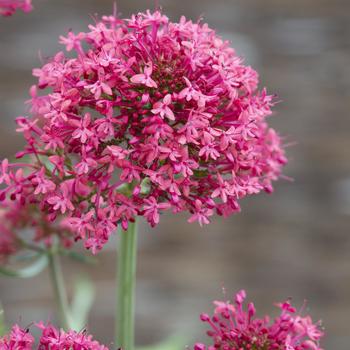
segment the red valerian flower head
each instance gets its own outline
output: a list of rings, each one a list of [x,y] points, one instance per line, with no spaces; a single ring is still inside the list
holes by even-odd
[[[19,9],[25,12],[30,12],[32,9],[32,0],[0,0],[0,15],[6,16],[10,16],[15,13],[15,11]]]
[[[319,322],[314,324],[310,316],[303,316],[296,314],[296,309],[292,307],[289,301],[277,304],[281,311],[279,316],[272,320],[267,316],[260,318],[255,317],[256,311],[253,303],[249,303],[246,311],[243,306],[247,294],[243,290],[236,294],[234,305],[229,302],[216,301],[214,315],[210,316],[206,314],[201,315],[201,320],[209,325],[210,329],[206,333],[212,340],[212,345],[208,346],[202,343],[196,343],[193,350],[322,350],[319,344],[319,342],[323,335]]]
[[[41,350],[46,349],[57,350],[69,350],[73,349],[78,350],[109,350],[106,346],[100,344],[84,331],[82,332],[78,332],[71,330],[66,332],[62,330],[59,330],[49,324],[47,325],[41,322],[36,325],[42,332],[42,334],[37,345],[35,345],[35,340],[29,331],[29,329],[23,329],[16,325],[13,326],[10,333],[0,338],[0,350],[31,350],[36,349]]]
[[[64,225],[74,233],[76,239],[84,239],[87,247],[102,248],[119,223],[124,228],[138,216],[144,216],[151,226],[158,224],[162,211],[189,212],[189,222],[209,223],[213,214],[228,216],[240,210],[239,199],[263,191],[272,192],[272,182],[279,177],[286,160],[279,135],[267,125],[266,118],[271,114],[272,98],[265,90],[257,91],[258,75],[251,67],[245,66],[232,48],[204,23],[187,21],[183,16],[178,23],[172,22],[160,12],[147,11],[124,20],[109,16],[90,26],[88,31],[61,37],[60,41],[70,53],[59,52],[40,69],[34,69],[33,73],[38,79],[38,84],[30,89],[32,118],[18,117],[18,129],[28,142],[25,150],[17,154],[18,158],[29,155],[33,159],[27,164],[9,164],[6,160],[1,164],[0,181],[8,185],[2,195],[23,203],[36,203],[52,220],[64,215]]]

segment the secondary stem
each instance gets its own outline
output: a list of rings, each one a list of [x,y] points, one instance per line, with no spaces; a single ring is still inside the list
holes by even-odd
[[[71,320],[69,306],[63,276],[58,254],[57,253],[54,248],[49,251],[48,255],[49,263],[49,270],[55,297],[57,308],[58,309],[61,326],[66,330],[70,329],[71,324]]]
[[[129,222],[128,229],[125,231],[121,230],[120,233],[117,258],[117,298],[116,321],[116,344],[124,350],[134,350],[135,305],[135,291],[136,273],[137,251],[137,222],[133,223]]]

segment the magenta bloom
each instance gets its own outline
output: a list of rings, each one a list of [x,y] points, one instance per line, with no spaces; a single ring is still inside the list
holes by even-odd
[[[31,1],[33,0],[0,0],[0,15],[6,16],[10,16],[15,13],[15,11],[19,9],[25,12],[29,12],[32,10],[32,6]]]
[[[108,350],[108,348],[100,344],[84,331],[79,333],[71,330],[67,332],[62,330],[58,330],[51,325],[46,325],[41,322],[36,325],[42,332],[39,342],[35,345],[35,338],[30,334],[29,329],[23,329],[16,325],[12,327],[10,334],[0,338],[0,350],[30,350],[34,349],[47,350]]]
[[[194,350],[322,350],[319,344],[319,341],[323,335],[319,323],[314,324],[310,316],[303,316],[296,314],[296,311],[288,301],[283,303],[277,304],[281,311],[279,316],[272,320],[267,316],[260,318],[255,317],[256,311],[253,303],[249,303],[247,310],[243,310],[243,304],[246,297],[245,291],[241,291],[236,295],[234,304],[227,302],[216,301],[214,316],[211,317],[206,314],[201,314],[201,320],[209,325],[211,329],[206,333],[212,340],[212,345],[208,346],[198,342],[194,347]]]
[[[278,134],[267,126],[266,117],[271,114],[272,98],[265,90],[257,91],[258,75],[253,69],[244,65],[233,49],[205,24],[191,22],[182,17],[179,23],[173,23],[160,12],[147,12],[123,20],[110,16],[89,27],[90,31],[59,38],[70,54],[59,52],[40,69],[34,69],[33,73],[38,79],[38,84],[31,89],[32,118],[18,117],[17,123],[27,142],[26,149],[18,154],[18,158],[27,155],[33,157],[29,164],[9,164],[5,159],[0,174],[0,181],[7,185],[2,197],[8,196],[22,203],[36,203],[52,220],[61,215],[65,216],[64,225],[72,231],[76,239],[84,239],[86,247],[96,251],[102,248],[119,223],[124,228],[138,216],[143,216],[153,226],[159,223],[161,211],[171,210],[175,213],[184,211],[190,214],[189,221],[207,224],[214,213],[227,216],[240,210],[239,199],[263,191],[272,192],[272,181],[277,179],[286,160]]]

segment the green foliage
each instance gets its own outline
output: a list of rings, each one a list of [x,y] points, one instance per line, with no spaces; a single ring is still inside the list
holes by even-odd
[[[6,276],[9,277],[26,278],[30,278],[35,276],[42,272],[46,267],[48,264],[48,260],[47,255],[43,254],[39,254],[36,256],[38,256],[33,263],[25,267],[18,269],[12,269],[4,266],[0,266],[0,275]]]
[[[72,318],[72,328],[76,330],[80,330],[84,328],[87,324],[89,313],[93,304],[95,293],[94,285],[92,284],[91,280],[86,277],[79,277],[76,282],[75,286],[75,290],[72,301],[70,309],[70,313]]]

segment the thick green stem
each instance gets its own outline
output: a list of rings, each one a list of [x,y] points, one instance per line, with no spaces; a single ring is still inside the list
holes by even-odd
[[[59,315],[61,326],[66,330],[70,329],[72,324],[71,319],[69,306],[62,272],[58,254],[57,253],[54,248],[48,253],[49,265],[49,270],[56,303]]]
[[[121,230],[119,239],[117,265],[117,298],[116,321],[116,345],[124,350],[134,350],[134,338],[135,316],[135,291],[136,273],[137,251],[137,223],[129,223],[128,230],[126,231]]]

